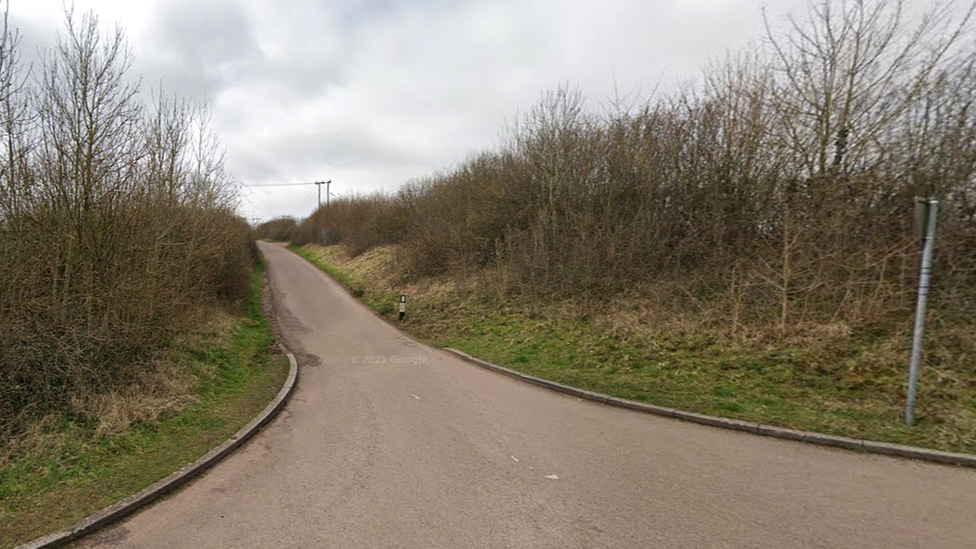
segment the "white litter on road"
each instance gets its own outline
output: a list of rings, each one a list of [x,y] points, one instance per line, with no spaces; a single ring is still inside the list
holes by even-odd
[[[414,394],[411,394],[412,397],[418,400],[420,400],[420,397]]]
[[[515,462],[519,462],[519,459],[514,456],[511,456],[511,457]]]
[[[553,474],[551,475],[546,475],[545,478],[548,479],[554,480],[558,480],[559,478],[557,475]]]

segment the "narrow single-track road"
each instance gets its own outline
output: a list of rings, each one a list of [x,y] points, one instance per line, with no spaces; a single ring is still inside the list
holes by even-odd
[[[246,446],[187,487],[118,524],[79,542],[78,547],[188,548],[399,548],[422,549],[509,548],[651,548],[655,549],[764,548],[895,548],[976,549],[976,471],[856,453],[705,427],[596,404],[537,388],[478,368],[439,351],[418,344],[372,314],[316,268],[281,247],[262,243],[276,297],[277,315],[286,343],[297,356],[302,369],[299,387],[284,412]]]

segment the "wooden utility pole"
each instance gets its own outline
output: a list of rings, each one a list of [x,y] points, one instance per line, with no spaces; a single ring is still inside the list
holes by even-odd
[[[326,191],[327,198],[327,207],[330,202],[329,196],[330,198],[330,194],[329,187],[330,189],[331,180],[322,182],[318,181],[313,183],[318,187],[318,206],[321,207],[321,186],[326,184],[327,192]]]

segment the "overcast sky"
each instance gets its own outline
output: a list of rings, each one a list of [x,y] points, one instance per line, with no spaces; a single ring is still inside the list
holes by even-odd
[[[214,124],[226,149],[228,170],[244,185],[280,184],[332,179],[332,192],[339,196],[382,189],[394,190],[407,180],[448,168],[474,152],[501,144],[505,124],[532,108],[544,92],[565,83],[580,87],[594,110],[614,96],[615,91],[648,90],[696,77],[706,63],[762,38],[759,0],[74,0],[77,13],[93,9],[106,29],[119,22],[125,29],[136,59],[134,68],[146,86],[162,82],[165,89],[191,98],[207,97],[214,110]],[[315,208],[316,186],[244,187],[241,211],[246,217],[266,219],[282,215],[306,216]],[[52,45],[63,24],[61,0],[11,0],[11,23],[22,32],[25,50]],[[772,19],[805,11],[806,0],[767,0]]]

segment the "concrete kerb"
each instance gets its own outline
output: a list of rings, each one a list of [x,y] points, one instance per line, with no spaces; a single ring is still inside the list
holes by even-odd
[[[283,345],[279,345],[288,358],[290,366],[288,376],[285,383],[275,398],[259,415],[224,442],[191,464],[184,467],[136,494],[128,497],[77,522],[68,530],[49,534],[19,545],[14,549],[45,549],[57,547],[87,535],[134,512],[194,478],[221,460],[240,446],[277,415],[284,406],[296,387],[298,378],[298,366],[295,357]]]
[[[887,455],[946,464],[976,468],[976,455],[947,452],[880,442],[870,441],[770,426],[761,424],[682,411],[618,398],[572,387],[530,376],[487,362],[455,349],[445,348],[444,350],[468,362],[504,375],[542,387],[588,400],[613,406],[691,422],[709,426],[745,432],[765,436],[863,452]]]

